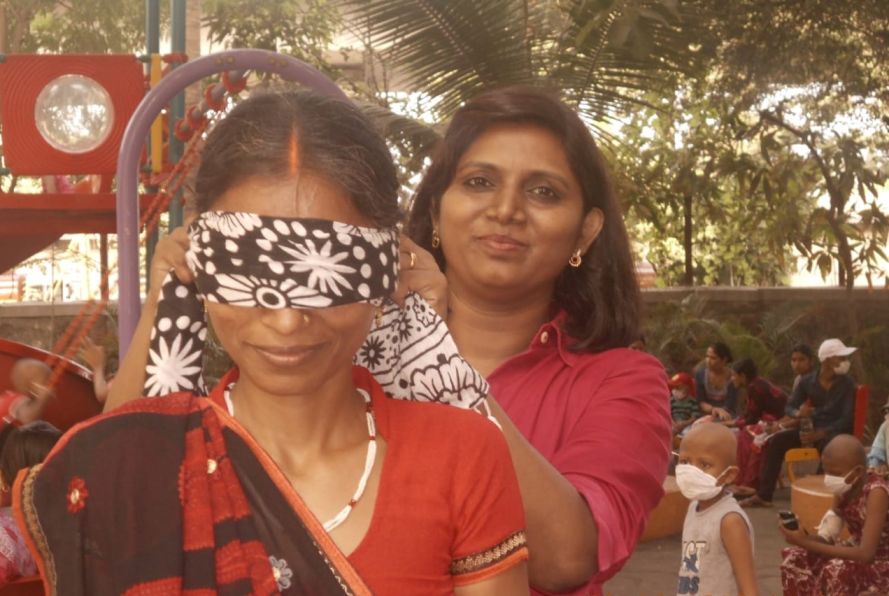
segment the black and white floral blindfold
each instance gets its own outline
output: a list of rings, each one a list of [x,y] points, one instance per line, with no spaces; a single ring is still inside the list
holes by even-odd
[[[203,301],[254,308],[322,308],[367,302],[380,307],[380,314],[354,360],[371,371],[386,393],[394,398],[444,403],[478,411],[495,422],[485,400],[490,388],[484,378],[460,355],[444,320],[416,292],[408,295],[402,308],[389,298],[398,280],[398,234],[396,229],[365,228],[328,220],[273,218],[251,213],[210,211],[201,215],[189,228],[190,246],[185,258],[195,277],[195,285],[185,285],[171,271],[163,285],[151,341],[144,394],[152,397],[183,391],[207,395],[202,374],[203,354],[207,331]]]
[[[273,218],[250,213],[210,211],[201,215],[189,228],[190,248],[187,254],[187,262],[194,273],[197,287],[201,295],[210,302],[240,306],[276,309],[291,308],[323,308],[363,302],[378,304],[394,290],[398,276],[398,234],[396,229],[379,230],[326,220]]]

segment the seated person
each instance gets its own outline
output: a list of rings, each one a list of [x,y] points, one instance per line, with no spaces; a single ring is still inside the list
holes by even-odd
[[[822,452],[822,463],[825,473],[825,487],[836,495],[832,511],[842,520],[852,538],[851,544],[833,544],[821,536],[811,536],[802,528],[791,530],[779,525],[787,541],[794,546],[784,549],[781,570],[784,594],[794,595],[827,594],[832,595],[889,594],[889,524],[886,519],[889,508],[889,481],[865,470],[865,449],[855,436],[842,434],[832,439]],[[837,536],[841,527],[834,529]]]
[[[838,339],[827,339],[821,345],[818,352],[820,368],[803,377],[785,409],[786,416],[776,423],[779,431],[766,444],[757,493],[741,501],[742,506],[770,506],[777,481],[787,450],[805,445],[811,445],[821,450],[831,438],[839,434],[852,434],[854,418],[855,383],[848,375],[850,365],[849,356],[858,349],[846,346]],[[803,417],[811,419],[813,430],[809,432],[800,432],[800,421]]]
[[[790,365],[794,375],[794,382],[791,390],[791,394],[795,391],[802,378],[813,370],[815,365],[815,355],[811,347],[805,343],[801,343],[796,345],[792,348]]]
[[[726,488],[736,476],[735,457],[736,449],[734,433],[722,424],[701,423],[693,426],[682,440],[676,470],[676,480],[681,492],[690,502],[683,528],[681,561],[677,594],[741,594],[753,596],[758,593],[753,551],[753,529],[749,519]]]
[[[732,384],[739,390],[745,390],[747,395],[746,411],[742,419],[744,425],[752,425],[760,422],[777,421],[783,417],[788,396],[778,387],[758,375],[758,370],[751,358],[745,358],[732,365]]]
[[[704,414],[712,415],[714,420],[719,421],[733,420],[736,416],[737,390],[731,383],[731,370],[729,365],[733,358],[731,351],[725,343],[717,342],[708,347],[704,365],[698,369],[695,375],[695,381],[697,396],[701,409]]]
[[[44,421],[36,421],[20,427],[12,427],[8,437],[0,455],[0,491],[7,494],[18,472],[42,462],[61,436],[61,431]],[[10,508],[0,508],[0,586],[23,576],[35,575],[37,571],[35,563],[27,547]]]
[[[868,470],[884,477],[889,476],[889,466],[887,466],[887,452],[889,452],[889,431],[886,430],[889,425],[889,398],[886,403],[882,408],[881,412],[884,418],[876,434],[868,455],[867,460]]]
[[[739,422],[743,428],[738,437],[738,460],[739,472],[733,492],[737,496],[750,496],[755,494],[759,479],[759,475],[762,464],[762,449],[765,442],[776,429],[775,421],[783,417],[787,396],[781,389],[758,375],[757,367],[751,359],[745,358],[732,365],[732,381],[735,387],[746,392],[747,398],[746,412]]]
[[[674,435],[684,434],[687,428],[701,415],[701,411],[696,396],[694,379],[687,373],[681,372],[676,374],[669,380],[668,384],[671,390],[671,397],[670,404]]]

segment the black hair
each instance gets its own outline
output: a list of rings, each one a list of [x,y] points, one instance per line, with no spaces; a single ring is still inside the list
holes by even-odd
[[[804,343],[801,343],[794,346],[791,351],[791,354],[795,353],[799,353],[805,356],[811,360],[814,359],[815,355],[813,350],[809,345]]]
[[[7,435],[0,454],[0,477],[7,486],[11,484],[20,470],[30,467],[42,462],[62,435],[61,431],[47,422],[40,420],[14,429]]]
[[[580,266],[576,268],[566,265],[556,281],[553,297],[554,306],[567,312],[565,331],[576,340],[572,350],[595,352],[617,347],[626,347],[639,337],[640,301],[634,263],[621,209],[612,185],[605,159],[588,129],[578,115],[553,93],[538,88],[515,86],[489,91],[470,101],[456,112],[443,138],[436,149],[431,163],[415,194],[407,226],[407,235],[435,256],[442,269],[446,268],[443,252],[432,246],[433,218],[439,211],[442,196],[453,180],[460,158],[488,128],[500,124],[531,124],[546,129],[559,139],[582,194],[584,214],[596,208],[602,211],[605,220],[602,231],[584,255]]]
[[[385,142],[365,115],[351,103],[310,92],[277,90],[260,92],[241,102],[216,125],[208,136],[195,180],[195,206],[198,213],[210,210],[215,200],[230,188],[248,178],[256,176],[284,177],[294,172],[296,167],[311,171],[337,184],[351,196],[357,209],[381,227],[392,227],[402,218],[397,199],[399,185],[392,157]]]
[[[723,342],[716,342],[708,346],[713,349],[717,356],[721,359],[727,362],[731,362],[733,360],[733,356],[731,351],[727,344]]]
[[[748,358],[744,358],[732,364],[732,368],[735,373],[743,375],[748,381],[753,379],[758,376],[758,371],[756,365],[752,359]]]

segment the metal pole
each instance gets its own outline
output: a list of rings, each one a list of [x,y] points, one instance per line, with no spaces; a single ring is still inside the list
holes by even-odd
[[[349,101],[340,88],[319,71],[295,58],[264,50],[230,50],[228,51],[201,57],[174,70],[144,97],[128,123],[119,150],[117,176],[118,183],[116,208],[119,258],[119,345],[120,359],[124,358],[137,324],[140,310],[138,264],[139,214],[137,201],[139,157],[152,122],[171,99],[189,85],[211,75],[227,70],[244,70],[253,69],[273,73],[286,80],[298,82],[318,93],[345,101]]]
[[[146,50],[149,60],[149,73],[153,65],[152,57],[159,55],[160,29],[160,0],[146,0]],[[158,232],[156,227],[146,238],[145,281],[147,291],[150,281],[150,265],[158,239]],[[155,139],[149,139],[150,156],[156,153],[162,153],[162,147],[154,147]],[[157,187],[150,187],[146,189],[150,195],[157,191]]]
[[[186,0],[171,0],[171,48],[173,53],[186,53]],[[176,164],[181,158],[183,151],[183,143],[176,138],[173,127],[177,121],[184,117],[185,111],[185,97],[184,90],[172,100],[171,109],[169,140],[169,160],[171,164]],[[180,189],[172,199],[169,206],[169,228],[170,232],[183,224],[183,211],[181,201],[182,193]]]

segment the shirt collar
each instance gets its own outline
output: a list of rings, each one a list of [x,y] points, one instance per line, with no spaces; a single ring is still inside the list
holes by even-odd
[[[570,347],[576,340],[564,331],[563,327],[567,319],[567,313],[563,310],[557,313],[554,318],[542,325],[534,336],[528,350],[547,349],[557,348],[560,357],[565,364],[572,367],[578,363],[582,356],[580,353],[572,351]]]

